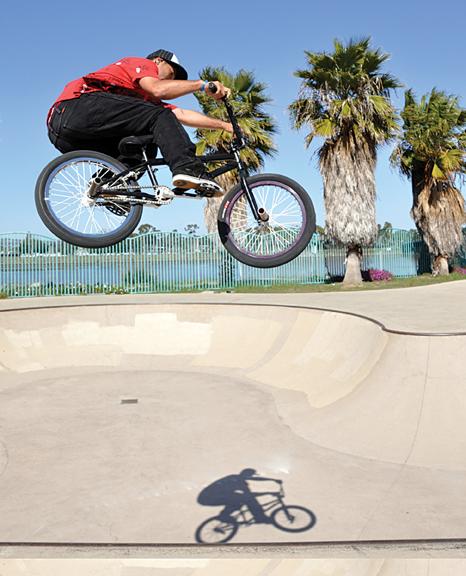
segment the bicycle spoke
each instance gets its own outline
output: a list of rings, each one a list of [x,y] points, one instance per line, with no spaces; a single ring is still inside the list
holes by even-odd
[[[258,223],[255,219],[248,202],[243,194],[232,208],[230,219],[230,229],[236,245],[245,253],[259,255],[264,257],[277,255],[287,251],[297,240],[304,225],[304,217],[301,204],[288,188],[275,183],[260,183],[251,189],[259,208],[263,208],[268,215],[268,222]]]
[[[102,179],[110,177],[115,173],[112,168],[101,161],[83,157],[61,167],[56,173],[50,182],[47,190],[46,199],[52,213],[67,227],[74,232],[85,235],[99,235],[113,232],[123,225],[130,212],[131,208],[127,205],[121,205],[113,201],[100,204],[93,199],[88,197],[87,193],[92,178],[98,176]]]

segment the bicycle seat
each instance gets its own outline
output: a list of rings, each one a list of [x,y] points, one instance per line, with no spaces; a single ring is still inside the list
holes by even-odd
[[[149,156],[155,156],[157,151],[157,147],[153,139],[153,135],[144,135],[140,136],[128,136],[120,140],[118,147],[121,154],[125,156],[130,156],[135,154],[137,155],[141,153],[141,149],[146,149]]]

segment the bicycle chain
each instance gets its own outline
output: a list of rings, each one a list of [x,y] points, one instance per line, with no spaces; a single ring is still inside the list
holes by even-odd
[[[129,185],[125,186],[116,186],[102,191],[104,195],[100,196],[100,200],[124,204],[140,204],[156,206],[168,205],[172,202],[173,198],[165,199],[166,200],[155,198],[141,198],[122,196],[114,196],[110,195],[108,196],[105,194],[112,194],[113,192],[133,190],[150,189],[154,190],[154,186],[144,186]],[[114,208],[116,214],[119,208]],[[113,212],[108,206],[106,207]]]
[[[124,190],[131,190],[150,189],[154,190],[154,188],[155,187],[146,185],[147,186],[135,185],[129,185],[125,186],[117,186],[101,190],[105,193],[106,192],[110,192]]]

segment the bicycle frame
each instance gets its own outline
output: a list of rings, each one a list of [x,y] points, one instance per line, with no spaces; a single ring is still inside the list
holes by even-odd
[[[259,493],[256,495],[264,495],[269,494],[275,498],[261,505],[264,514],[276,508],[283,508],[286,512],[286,506],[284,502],[284,493],[282,488],[280,492]],[[254,517],[248,507],[247,504],[243,504],[239,510],[233,515],[238,524],[243,524],[247,525],[256,523]],[[249,520],[246,515],[248,512],[252,516]]]
[[[238,169],[241,184],[244,190],[254,217],[258,223],[268,220],[268,216],[259,209],[255,199],[247,182],[248,172],[241,159],[240,152],[247,145],[236,118],[231,104],[224,97],[222,100],[226,108],[227,113],[233,128],[235,138],[233,140],[230,149],[231,153],[215,153],[197,157],[204,163],[226,161],[225,165],[221,166],[210,173],[214,178],[235,169]],[[142,148],[142,152],[144,161],[135,167],[129,168],[112,178],[111,182],[116,181],[126,176],[131,173],[146,169],[153,188],[159,187],[154,168],[167,165],[167,162],[162,158],[149,159],[144,148]],[[175,188],[173,191],[179,197],[202,199],[204,197]],[[150,194],[139,193],[138,198],[150,200],[153,199]],[[131,194],[122,194],[131,197]]]

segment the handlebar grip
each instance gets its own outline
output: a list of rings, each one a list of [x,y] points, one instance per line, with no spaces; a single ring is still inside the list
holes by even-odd
[[[207,86],[210,93],[215,94],[217,91],[217,87],[215,83],[213,82],[209,82]]]

